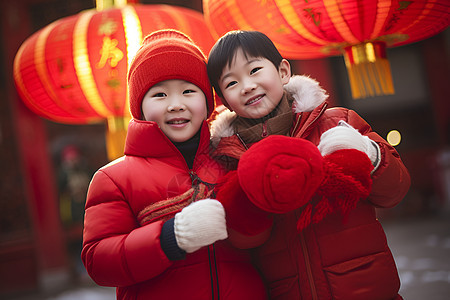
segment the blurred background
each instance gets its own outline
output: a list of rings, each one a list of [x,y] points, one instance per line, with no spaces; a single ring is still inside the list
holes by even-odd
[[[0,160],[0,299],[50,299],[63,291],[78,287],[95,287],[86,274],[80,258],[83,212],[86,191],[91,177],[98,168],[109,162],[106,146],[106,122],[78,125],[63,124],[38,116],[25,105],[16,90],[13,75],[13,61],[20,46],[31,35],[54,21],[95,7],[95,0],[17,0],[0,2]],[[347,73],[342,56],[302,60],[290,60],[295,74],[306,74],[318,80],[329,93],[332,106],[342,106],[356,110],[380,135],[387,139],[390,133],[401,137],[396,148],[410,172],[412,180],[411,189],[400,205],[388,210],[379,210],[379,216],[386,229],[389,242],[401,272],[402,288],[408,299],[421,299],[429,294],[421,289],[423,294],[412,292],[419,283],[438,283],[439,287],[431,285],[436,299],[443,299],[450,294],[450,224],[448,220],[450,208],[450,67],[450,30],[446,30],[425,40],[387,50],[394,80],[395,95],[376,96],[358,100],[352,99]],[[141,4],[170,4],[202,12],[202,0],[147,1],[141,0]],[[91,294],[90,299],[114,298],[112,290],[107,289]],[[72,299],[84,299],[79,295]],[[439,262],[432,259],[439,256]]]

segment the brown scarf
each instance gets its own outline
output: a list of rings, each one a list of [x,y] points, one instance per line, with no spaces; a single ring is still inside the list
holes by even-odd
[[[285,93],[277,107],[268,115],[259,119],[252,119],[240,117],[238,116],[235,120],[233,125],[239,138],[247,145],[257,142],[270,135],[281,135],[288,136],[293,123],[294,115],[292,111],[292,105],[293,99],[289,99],[286,93]]]

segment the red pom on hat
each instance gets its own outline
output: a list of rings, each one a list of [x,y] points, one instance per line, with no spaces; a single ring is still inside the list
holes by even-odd
[[[298,208],[306,204],[312,197],[324,179],[325,174],[323,158],[316,146],[309,141],[302,139],[276,135],[270,136],[255,144],[243,154],[239,162],[237,169],[240,183],[242,188],[254,205],[266,211],[276,213],[285,213]]]
[[[137,52],[132,61],[128,73],[128,83],[130,112],[134,119],[142,119],[142,111],[141,107],[143,98],[149,89],[155,84],[165,80],[176,79],[184,80],[193,83],[201,89],[206,97],[208,112],[209,117],[214,110],[215,106],[211,85],[208,78],[206,66],[206,57],[200,49],[188,36],[183,33],[176,30],[168,29],[154,32],[144,38],[142,45]]]

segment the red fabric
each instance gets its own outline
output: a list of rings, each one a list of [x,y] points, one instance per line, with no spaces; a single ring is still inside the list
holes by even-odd
[[[206,58],[202,51],[194,43],[187,35],[171,28],[154,32],[145,37],[140,48],[135,55],[131,63],[128,73],[128,82],[130,109],[133,118],[138,119],[142,119],[141,107],[143,98],[149,89],[157,83],[165,80],[176,79],[184,80],[192,83],[199,87],[205,93],[208,109],[208,116],[210,116],[215,109],[214,99],[206,68]]]
[[[220,299],[266,299],[264,286],[259,275],[250,262],[250,258],[247,253],[233,248],[226,239],[187,255],[185,260],[169,261],[160,246],[160,237],[163,220],[150,221],[143,226],[139,226],[138,217],[140,212],[150,205],[184,193],[191,188],[191,174],[195,173],[203,182],[214,183],[223,173],[222,169],[209,155],[209,132],[205,121],[202,128],[199,147],[193,169],[189,170],[181,154],[162,132],[154,122],[132,120],[129,125],[124,157],[117,160],[98,170],[91,181],[87,198],[83,239],[82,260],[91,278],[101,286],[117,286],[117,299],[210,299],[214,294],[217,299],[220,292]]]
[[[271,299],[279,300],[306,299],[365,299],[396,299],[400,284],[394,260],[387,244],[384,232],[376,217],[375,207],[391,207],[399,203],[409,189],[410,177],[397,152],[383,139],[371,130],[369,125],[353,111],[343,108],[326,109],[322,104],[311,112],[303,115],[301,125],[293,129],[292,136],[306,139],[317,145],[322,134],[327,130],[338,125],[339,120],[345,121],[378,144],[382,154],[380,165],[372,175],[372,188],[366,200],[358,201],[356,207],[345,216],[337,212],[329,214],[319,222],[313,224],[298,233],[297,226],[303,207],[281,215],[275,214],[271,234],[266,242],[255,249],[254,259],[256,264],[265,278],[270,291]],[[239,148],[239,143],[220,143],[216,152],[223,154],[229,153],[234,154],[246,150]],[[330,207],[324,204],[316,208],[327,212]],[[237,137],[233,136],[223,140],[232,140]],[[297,114],[296,120],[301,116]]]
[[[223,205],[226,212],[227,226],[235,230],[239,230],[240,233],[246,235],[255,235],[261,233],[272,225],[273,220],[271,216],[268,212],[262,210],[254,205],[249,199],[246,194],[242,189],[239,182],[237,171],[231,171],[219,180],[215,189],[217,198]]]
[[[368,198],[372,182],[370,175],[373,167],[367,155],[354,149],[350,149],[337,151],[323,158],[315,145],[308,140],[275,135],[270,136],[254,145],[243,154],[239,162],[237,171],[230,172],[234,178],[240,178],[238,183],[229,183],[227,188],[218,193],[218,199],[228,198],[228,206],[232,203],[247,203],[242,199],[246,195],[253,204],[263,211],[275,213],[285,213],[306,205],[301,214],[296,227],[300,231],[312,223],[317,223],[329,214],[338,211],[347,216],[349,211],[355,208],[359,200]],[[252,224],[262,224],[259,220],[255,219],[251,222],[250,213],[242,207],[237,206],[229,218],[229,224],[233,224],[232,228],[241,227],[242,233],[248,234],[255,233],[247,229]],[[311,201],[312,196],[316,194],[315,200]],[[240,219],[239,226],[234,224]],[[225,207],[229,212],[232,208]],[[245,229],[242,223],[245,219]]]
[[[354,149],[347,149],[334,152],[326,156],[324,160],[326,176],[320,187],[314,200],[310,202],[306,208],[302,211],[296,228],[300,231],[312,223],[318,223],[329,214],[336,212],[340,212],[345,218],[352,209],[356,208],[358,201],[366,199],[369,196],[372,184],[371,173],[373,166],[368,156],[364,153]]]
[[[324,172],[323,159],[316,146],[307,140],[274,135],[266,138],[250,147],[250,149],[243,154],[239,162],[238,169],[239,181],[243,189],[253,203],[262,210],[275,213],[284,213],[300,207],[307,203],[320,185],[324,178]]]

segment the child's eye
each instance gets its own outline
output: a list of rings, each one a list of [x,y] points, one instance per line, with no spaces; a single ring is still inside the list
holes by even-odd
[[[183,93],[184,94],[194,93],[197,91],[190,89],[186,89],[188,90],[184,90]]]
[[[156,93],[151,97],[162,98],[160,97],[164,97],[167,95],[165,93],[161,92],[157,93]]]
[[[260,67],[257,67],[253,68],[250,72],[250,74],[254,74],[255,73],[261,69],[263,68]]]
[[[232,81],[228,83],[225,88],[231,87],[232,86],[236,84],[238,82],[236,81]]]

